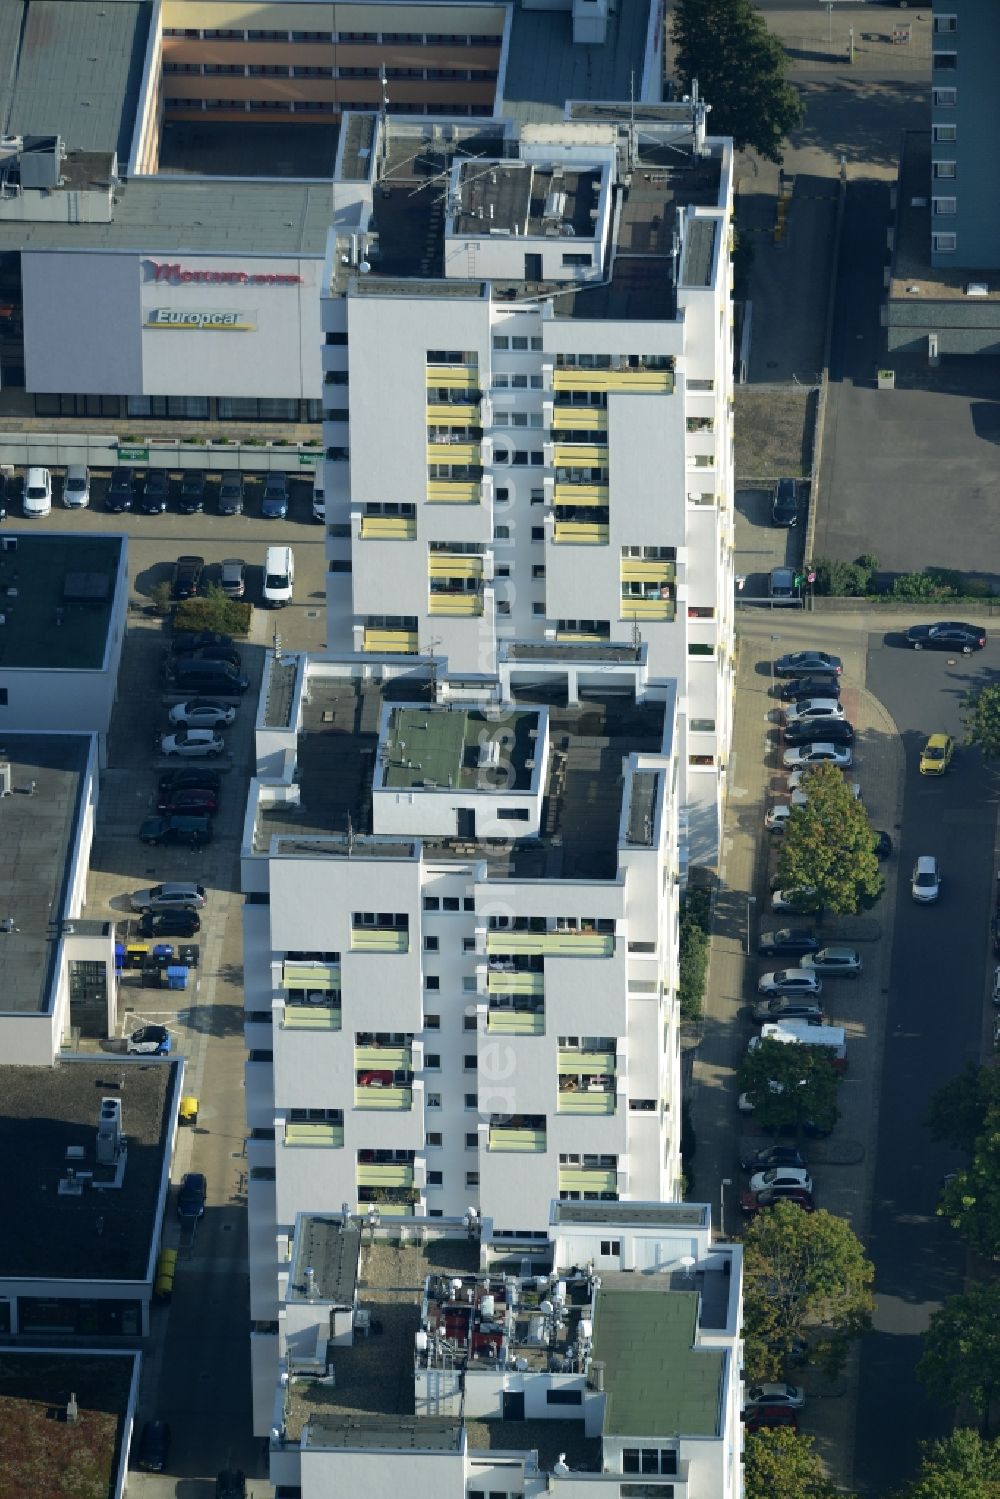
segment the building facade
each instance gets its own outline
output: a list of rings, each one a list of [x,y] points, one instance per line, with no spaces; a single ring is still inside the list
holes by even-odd
[[[992,270],[1000,269],[1000,167],[994,145],[1000,122],[1000,110],[995,83],[1000,62],[1000,16],[988,0],[934,0],[933,13],[930,204],[931,208],[931,266]]]
[[[703,107],[682,104],[623,109],[569,105],[565,122],[515,127],[502,121],[426,125],[358,117],[347,122],[339,161],[323,303],[325,489],[328,530],[328,647],[374,660],[432,655],[450,677],[490,680],[511,647],[567,648],[595,645],[647,651],[651,675],[678,681],[680,793],[691,860],[712,863],[717,854],[733,688],[733,475],[730,215],[732,190],[730,144],[705,137]]]

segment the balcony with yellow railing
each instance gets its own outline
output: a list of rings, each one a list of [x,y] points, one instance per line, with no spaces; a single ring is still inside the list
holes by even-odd
[[[559,1191],[604,1192],[618,1192],[618,1174],[616,1169],[559,1167]]]
[[[412,1089],[407,1086],[390,1085],[386,1086],[364,1085],[356,1085],[354,1099],[355,1108],[361,1110],[395,1111],[400,1112],[410,1111],[412,1107]]]
[[[429,479],[427,483],[427,502],[438,504],[480,504],[482,495],[482,483],[478,480]]]
[[[413,1188],[414,1183],[414,1166],[408,1162],[375,1163],[359,1162],[357,1168],[357,1187]]]
[[[560,1074],[609,1076],[615,1073],[616,1060],[615,1052],[590,1052],[571,1049],[560,1049],[558,1056],[558,1070]]]
[[[557,468],[588,467],[605,466],[608,460],[608,449],[606,445],[598,445],[590,443],[576,443],[570,444],[561,442],[554,445],[553,466]]]
[[[495,1008],[491,1006],[487,1018],[487,1031],[492,1034],[515,1036],[539,1036],[545,1033],[545,1018],[543,1009],[531,1009]]]
[[[409,929],[396,927],[355,927],[351,928],[351,950],[355,952],[393,953],[406,953],[409,949]]]
[[[479,373],[477,364],[435,364],[427,364],[425,382],[427,389],[444,388],[452,390],[471,391],[479,389]]]
[[[674,582],[676,578],[676,563],[670,560],[627,558],[623,558],[621,562],[620,576],[622,582],[651,582],[656,584]]]
[[[464,427],[478,424],[480,419],[479,405],[462,402],[436,403],[428,402],[426,410],[428,424],[441,425],[451,425]]]
[[[674,598],[623,598],[621,602],[620,618],[624,620],[641,621],[673,621],[676,616],[676,606]]]
[[[380,1218],[411,1217],[415,1215],[416,1194],[414,1194],[413,1201],[405,1202],[387,1201],[381,1194],[376,1201],[374,1197],[368,1200],[360,1200],[357,1209],[358,1215],[362,1217],[366,1216],[372,1203],[376,1203]]]
[[[536,932],[504,929],[487,932],[487,953],[514,953],[566,957],[609,957],[614,954],[614,933],[585,930],[541,931]]]
[[[401,1069],[409,1070],[412,1066],[412,1051],[409,1045],[398,1045],[374,1046],[355,1045],[355,1069],[371,1068],[396,1070]]]
[[[553,406],[551,427],[556,430],[607,431],[608,415],[606,407],[569,405],[557,403]]]
[[[339,1001],[339,994],[335,1005],[331,994],[326,1002],[286,1003],[281,1029],[298,1029],[340,1031],[342,1027],[342,1011]]]
[[[282,963],[282,985],[287,989],[300,989],[312,992],[323,990],[339,992],[341,985],[341,966],[339,962],[300,962],[287,960]]]
[[[482,460],[482,452],[480,443],[471,441],[451,442],[438,441],[428,443],[426,451],[427,463],[457,463],[480,464]]]
[[[529,1153],[544,1153],[546,1149],[546,1130],[534,1128],[519,1128],[507,1126],[491,1126],[489,1133],[489,1149],[494,1152]]]
[[[603,634],[585,630],[557,630],[555,640],[560,643],[577,644],[585,643],[594,644],[606,643],[611,638],[607,632]]]
[[[361,517],[360,532],[361,539],[396,540],[414,540],[417,534],[417,526],[415,517],[379,515]]]
[[[541,996],[544,991],[544,976],[543,972],[527,971],[512,971],[496,970],[491,968],[488,973],[487,989],[490,994],[514,995],[530,995]]]
[[[558,482],[554,486],[554,504],[558,506],[568,506],[603,507],[609,505],[609,486],[605,484],[582,484]],[[565,523],[557,522],[557,526]]]
[[[431,578],[439,577],[452,578],[468,578],[481,579],[483,574],[483,555],[443,551],[431,551],[428,557],[428,571]]]
[[[609,369],[555,368],[552,375],[553,390],[584,390],[596,392],[623,391],[668,393],[674,390],[674,374],[672,370],[664,370],[633,368]]]
[[[553,537],[555,544],[600,545],[607,545],[609,540],[609,526],[603,523],[555,520]]]
[[[311,1146],[329,1148],[342,1148],[344,1143],[344,1134],[343,1125],[308,1121],[304,1122],[289,1122],[285,1124],[284,1139],[285,1146]]]
[[[432,616],[463,617],[474,617],[482,615],[484,607],[483,595],[481,591],[432,589],[429,596],[428,613]]]
[[[591,1085],[583,1088],[560,1087],[557,1102],[557,1113],[563,1114],[611,1116],[616,1112],[616,1093],[614,1088],[597,1088]]]
[[[393,629],[384,629],[365,627],[363,639],[363,651],[378,654],[418,654],[418,635],[416,631]]]

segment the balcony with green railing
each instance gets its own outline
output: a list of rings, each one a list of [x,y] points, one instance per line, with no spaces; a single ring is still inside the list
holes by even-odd
[[[390,954],[399,954],[409,952],[409,933],[407,928],[395,927],[351,926],[351,950],[355,952],[364,952]]]
[[[290,996],[284,1010],[282,1028],[286,1030],[295,1029],[340,1031],[342,1027],[342,1011],[339,994],[314,998],[306,1003],[297,1003]]]
[[[402,1070],[409,1071],[412,1067],[412,1051],[410,1045],[375,1045],[355,1044],[355,1068],[360,1071],[369,1069],[395,1071]]]
[[[542,955],[547,956],[596,958],[611,957],[614,952],[615,940],[614,933],[583,929],[536,931],[502,929],[487,931],[487,954],[502,953]]]
[[[613,1168],[585,1168],[560,1166],[558,1184],[560,1192],[565,1191],[611,1193],[618,1194],[618,1171]]]
[[[608,1116],[615,1114],[617,1097],[613,1082],[610,1086],[587,1083],[582,1086],[577,1085],[573,1079],[561,1079],[556,1110],[560,1114],[589,1115],[601,1115]]]
[[[558,1056],[558,1070],[560,1075],[595,1076],[613,1075],[615,1071],[616,1057],[614,1052],[596,1051],[590,1052],[571,1049],[560,1049]]]
[[[495,1006],[491,1004],[487,1016],[487,1031],[492,1034],[515,1036],[542,1036],[545,1032],[545,1021],[544,1008],[515,1008]]]
[[[354,1098],[356,1109],[370,1111],[385,1111],[406,1112],[412,1109],[412,1086],[394,1083],[386,1084],[356,1084]]]
[[[414,1187],[414,1167],[412,1162],[358,1162],[357,1169],[357,1187],[410,1188]]]
[[[284,1144],[289,1147],[307,1146],[329,1148],[342,1148],[344,1143],[344,1133],[343,1124],[307,1121],[297,1122],[286,1122],[284,1133]]]
[[[492,995],[503,995],[542,996],[544,992],[544,975],[541,971],[497,969],[489,967],[487,983],[488,993]]]
[[[489,1128],[489,1148],[491,1152],[528,1153],[545,1153],[547,1146],[547,1133],[544,1123],[540,1126],[506,1125],[493,1124]]]

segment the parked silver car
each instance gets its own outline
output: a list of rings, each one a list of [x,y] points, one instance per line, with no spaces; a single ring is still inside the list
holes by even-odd
[[[142,913],[175,910],[196,910],[206,906],[207,897],[205,887],[195,882],[167,882],[133,892],[130,897],[131,910]]]

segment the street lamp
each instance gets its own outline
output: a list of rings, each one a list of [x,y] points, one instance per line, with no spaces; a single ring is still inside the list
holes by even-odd
[[[750,957],[751,951],[751,909],[756,903],[756,897],[749,893],[746,897],[746,955]]]
[[[725,1189],[733,1184],[731,1178],[722,1178],[720,1182],[720,1236],[724,1239],[726,1235],[725,1222]]]
[[[770,667],[771,671],[771,695],[774,696],[775,682],[775,652],[774,647],[781,643],[782,636],[776,634],[771,634],[770,638],[772,647]]]

